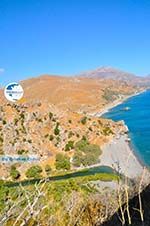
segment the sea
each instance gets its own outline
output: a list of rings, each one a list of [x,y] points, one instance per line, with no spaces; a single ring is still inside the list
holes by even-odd
[[[136,155],[141,161],[146,166],[150,167],[150,90],[148,90],[138,95],[131,97],[121,104],[111,109],[106,113],[102,116],[102,117],[114,120],[115,121],[124,120],[129,129],[129,136],[131,139],[131,145]]]

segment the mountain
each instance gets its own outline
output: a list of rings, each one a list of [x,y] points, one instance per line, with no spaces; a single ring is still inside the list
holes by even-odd
[[[128,83],[129,84],[131,84],[141,86],[150,86],[150,76],[146,76],[144,77],[138,76],[134,74],[127,72],[125,72],[121,70],[111,67],[103,67],[105,66],[98,68],[94,70],[87,71],[80,74],[79,77],[93,78],[98,79],[108,79],[115,80]]]
[[[94,70],[89,71],[81,73],[80,75],[81,77],[96,78],[111,79],[116,80],[127,81],[135,79],[139,79],[140,77],[135,75],[131,73],[125,72],[121,70],[111,67],[103,67],[105,66],[98,68]]]

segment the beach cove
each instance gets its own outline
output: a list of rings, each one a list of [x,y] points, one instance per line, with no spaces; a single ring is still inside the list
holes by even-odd
[[[143,163],[145,165],[148,167],[150,166],[150,118],[150,90],[149,90],[145,92],[144,92],[137,96],[134,96],[128,99],[119,105],[111,109],[106,113],[101,117],[103,117],[111,119],[115,121],[123,120],[128,127],[129,128],[129,132],[128,134],[131,139],[131,146],[134,150],[136,155]],[[129,110],[123,110],[127,108],[129,108]]]
[[[110,142],[102,146],[103,153],[101,157],[101,163],[111,167],[130,178],[134,178],[141,177],[145,168],[146,172],[146,181],[150,180],[149,179],[150,156],[150,101],[149,103],[150,97],[150,90],[148,90],[137,94],[133,96],[130,96],[121,101],[117,101],[111,104],[100,112],[98,115],[98,113],[95,115],[116,121],[123,121],[128,130],[127,134],[121,135],[119,134],[114,137]]]

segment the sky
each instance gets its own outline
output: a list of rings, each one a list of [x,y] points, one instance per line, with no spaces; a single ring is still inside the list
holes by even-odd
[[[111,66],[140,75],[150,74],[150,0],[0,0],[0,85],[4,85],[10,82],[18,81],[43,74],[51,74],[68,75],[77,74],[83,71],[97,68],[101,66]]]

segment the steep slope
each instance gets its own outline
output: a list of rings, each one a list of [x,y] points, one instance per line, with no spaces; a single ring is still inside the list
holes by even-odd
[[[139,197],[138,195],[137,195],[131,199],[130,198],[129,205],[129,210],[132,224],[129,225],[136,226],[149,226],[150,224],[150,185],[148,185],[140,194],[142,202],[141,201],[142,210],[144,221],[142,222],[141,216],[139,210],[140,210]],[[121,215],[120,211],[119,211],[113,215],[108,221],[103,224],[98,226],[121,226],[122,224],[119,218]],[[125,223],[124,225],[128,226],[129,224],[128,218],[127,211],[125,211]],[[122,207],[125,208],[125,205]]]

